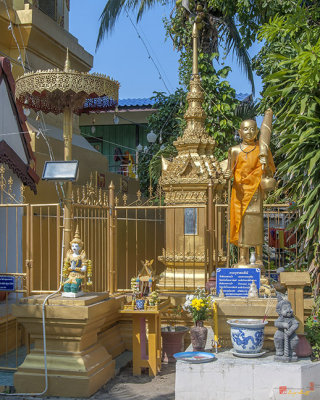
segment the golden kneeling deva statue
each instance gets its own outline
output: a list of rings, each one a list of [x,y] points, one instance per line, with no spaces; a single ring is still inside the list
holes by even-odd
[[[84,287],[92,286],[92,265],[91,260],[87,259],[85,251],[83,249],[83,243],[80,237],[78,227],[77,227],[74,238],[70,243],[71,249],[68,250],[64,261],[63,276],[64,279],[63,284],[63,291],[62,295],[66,297],[77,297],[83,295],[83,291]]]

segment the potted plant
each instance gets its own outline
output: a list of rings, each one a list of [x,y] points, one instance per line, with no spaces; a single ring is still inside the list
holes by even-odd
[[[194,322],[195,326],[190,329],[191,342],[193,347],[193,351],[204,351],[206,343],[207,337],[207,328],[203,326],[203,322],[208,319],[210,315],[213,302],[212,296],[206,294],[204,289],[198,288],[194,294],[188,295],[186,297],[186,301],[184,304],[184,309],[190,313]]]
[[[188,328],[184,326],[178,326],[176,325],[178,318],[183,312],[182,306],[177,306],[172,309],[170,313],[171,318],[170,320],[171,324],[169,326],[161,328],[162,344],[162,362],[167,363],[176,362],[176,360],[173,356],[173,354],[184,351],[184,338],[185,334],[188,330]]]

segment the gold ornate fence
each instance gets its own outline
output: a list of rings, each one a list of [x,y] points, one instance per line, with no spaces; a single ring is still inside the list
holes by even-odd
[[[212,199],[212,203],[206,205],[170,206],[155,205],[151,198],[143,203],[139,194],[137,200],[127,206],[125,197],[124,201],[116,200],[115,214],[116,226],[116,245],[117,289],[125,289],[130,288],[130,279],[138,274],[141,267],[141,261],[147,259],[153,259],[156,272],[160,279],[160,290],[171,291],[187,291],[204,285],[213,270],[219,267],[225,267],[227,260],[227,205],[224,199],[220,198]],[[289,204],[265,204],[264,211],[264,227],[265,243],[263,251],[265,268],[268,273],[273,273],[280,267],[289,267],[297,270],[298,240],[298,233],[291,230],[286,229],[296,217],[296,212],[292,211]],[[187,208],[193,210],[198,216],[196,232],[189,234],[184,232],[185,217],[184,213]],[[237,263],[238,249],[231,245],[230,264]],[[200,270],[204,270],[204,277],[199,278]]]
[[[191,204],[187,206],[169,205],[164,206],[151,196],[144,201],[139,191],[135,202],[128,203],[126,194],[120,197],[111,184],[107,193],[100,190],[91,183],[82,188],[76,188],[73,195],[72,218],[73,233],[78,225],[88,259],[92,259],[94,291],[107,291],[128,290],[130,286],[130,279],[138,274],[142,266],[141,261],[153,259],[156,273],[159,277],[161,291],[187,291],[204,285],[211,271],[220,266],[226,266],[226,246],[227,206],[224,199],[213,199],[207,204]],[[61,204],[25,204],[23,194],[1,168],[0,175],[0,255],[0,275],[15,277],[15,290],[8,295],[0,294],[0,325],[0,369],[15,369],[28,347],[28,342],[22,328],[11,315],[11,305],[19,301],[22,296],[50,293],[58,289],[60,283],[63,219]],[[284,265],[296,268],[298,234],[284,230],[295,217],[289,205],[283,204],[265,205],[265,237],[264,260],[268,270],[273,270]],[[232,248],[231,259],[236,257],[236,249]]]
[[[286,203],[280,204],[264,204],[264,236],[263,257],[265,270],[272,273],[280,267],[284,267],[296,270],[299,245],[299,232],[288,228],[291,223],[297,218],[298,212],[293,210],[291,205]],[[212,228],[213,241],[217,242],[213,245],[221,249],[226,256],[226,244],[227,208],[227,204],[217,202],[213,204],[213,213],[218,224]],[[231,245],[230,264],[236,263],[238,258],[238,249]],[[218,263],[213,262],[215,266]]]

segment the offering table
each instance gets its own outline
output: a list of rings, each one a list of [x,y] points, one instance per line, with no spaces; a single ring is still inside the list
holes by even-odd
[[[149,368],[149,376],[155,376],[160,371],[161,365],[161,313],[167,310],[170,305],[169,299],[152,306],[145,305],[144,309],[140,310],[135,309],[135,304],[130,304],[124,305],[124,309],[118,312],[125,314],[132,318],[133,330],[133,375],[141,375],[141,368]],[[146,332],[148,326],[148,339]]]

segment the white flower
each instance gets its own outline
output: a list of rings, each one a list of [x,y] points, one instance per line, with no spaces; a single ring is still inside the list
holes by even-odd
[[[188,311],[189,307],[191,307],[191,304],[192,300],[196,297],[192,294],[188,295],[186,295],[186,300],[183,306],[181,307],[186,311]]]

